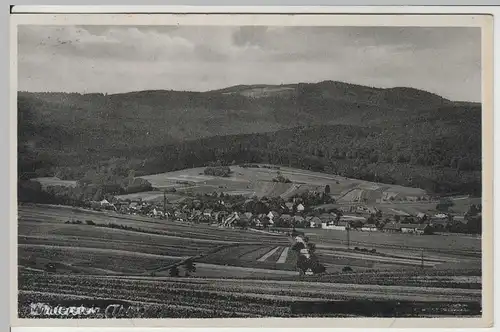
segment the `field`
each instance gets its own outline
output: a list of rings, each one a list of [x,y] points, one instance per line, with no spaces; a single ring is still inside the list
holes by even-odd
[[[396,315],[402,317],[417,315],[478,315],[480,311],[481,288],[480,239],[460,237],[425,237],[375,233],[351,232],[351,249],[346,249],[345,232],[308,229],[304,231],[317,246],[317,255],[327,268],[327,273],[320,276],[300,276],[295,267],[297,253],[289,249],[292,242],[286,235],[195,225],[113,213],[95,212],[63,206],[20,205],[18,227],[19,296],[20,315],[27,315],[26,306],[33,301],[59,302],[63,300],[86,299],[114,299],[142,305],[152,310],[147,317],[292,317],[306,315],[345,317],[350,316],[373,316]],[[189,257],[194,259],[196,269],[188,274],[183,263]],[[179,277],[170,276],[171,266],[179,266]],[[355,251],[354,246],[369,249],[377,248],[375,253]],[[424,270],[421,266],[420,248],[425,248]],[[108,224],[128,226],[129,229],[110,228]],[[351,266],[353,273],[340,272],[344,266]],[[68,224],[68,220],[81,220],[83,224]],[[85,223],[91,219],[95,225]]]
[[[424,195],[425,191],[421,189],[375,183],[333,175],[285,167],[278,169],[264,168],[261,164],[259,168],[245,168],[237,166],[231,166],[232,174],[226,178],[207,176],[203,174],[204,168],[195,168],[172,172],[145,176],[141,177],[152,183],[153,187],[162,189],[175,187],[179,191],[209,193],[213,191],[261,197],[265,196],[272,197],[280,196],[286,198],[306,190],[314,190],[323,191],[326,184],[330,185],[332,196],[337,197],[344,201],[352,201],[356,195],[352,195],[352,191],[363,192],[378,192],[380,197],[384,192],[397,193],[400,197]],[[278,170],[284,176],[290,179],[292,183],[276,183],[272,181],[277,175]]]
[[[68,186],[75,187],[77,183],[77,181],[67,180],[62,180],[56,177],[39,177],[32,180],[38,181],[44,188],[48,186]]]

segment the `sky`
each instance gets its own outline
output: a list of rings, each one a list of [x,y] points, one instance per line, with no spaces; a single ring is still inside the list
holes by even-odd
[[[452,100],[481,101],[481,28],[449,27],[296,27],[234,26],[45,26],[24,25],[18,27],[18,89],[22,91],[92,92],[111,93],[158,89],[204,91],[242,84],[282,84],[333,80],[384,88],[397,87],[411,87],[436,93]]]

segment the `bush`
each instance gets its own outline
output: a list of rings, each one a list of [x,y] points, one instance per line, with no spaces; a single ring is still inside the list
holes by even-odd
[[[210,166],[206,168],[205,167],[204,174],[206,175],[222,177],[229,177],[231,173],[231,171],[229,167],[227,166]]]
[[[87,225],[93,225],[91,226],[97,225],[91,220],[87,220],[85,221]]]
[[[359,251],[361,249],[359,247],[355,247],[354,249],[355,251]]]
[[[179,269],[175,266],[171,268],[170,267],[169,274],[171,277],[175,277],[179,276]]]
[[[284,183],[291,183],[291,181],[287,178],[283,176],[279,171],[276,178],[273,178],[273,182]]]
[[[342,270],[342,272],[353,272],[352,268],[349,266],[345,266]]]
[[[376,253],[376,249],[371,249],[370,252],[372,253]]]
[[[299,252],[300,250],[305,248],[304,244],[302,242],[298,242],[294,244],[291,249],[295,251]]]

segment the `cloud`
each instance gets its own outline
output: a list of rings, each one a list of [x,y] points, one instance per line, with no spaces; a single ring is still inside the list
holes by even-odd
[[[209,90],[238,84],[314,82],[324,80],[336,80],[381,87],[408,86],[428,90],[452,99],[480,101],[481,71],[480,30],[475,28],[410,28],[388,27],[241,27],[117,26],[20,26],[18,38],[19,78],[19,90],[40,91],[119,92],[150,89]]]

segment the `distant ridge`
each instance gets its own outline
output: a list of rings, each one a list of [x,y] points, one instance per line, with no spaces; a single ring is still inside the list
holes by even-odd
[[[206,92],[159,90],[140,91],[116,94],[42,93],[18,92],[18,130],[19,172],[29,174],[38,170],[38,176],[53,176],[55,169],[67,175],[66,179],[77,179],[92,165],[103,163],[125,170],[133,169],[139,172],[160,172],[191,167],[224,158],[241,162],[253,162],[260,160],[277,164],[292,164],[299,168],[315,168],[329,172],[340,172],[346,176],[370,180],[383,177],[386,182],[425,188],[430,191],[480,193],[481,145],[481,104],[452,101],[427,91],[404,87],[382,89],[334,81],[279,85],[242,85]]]

